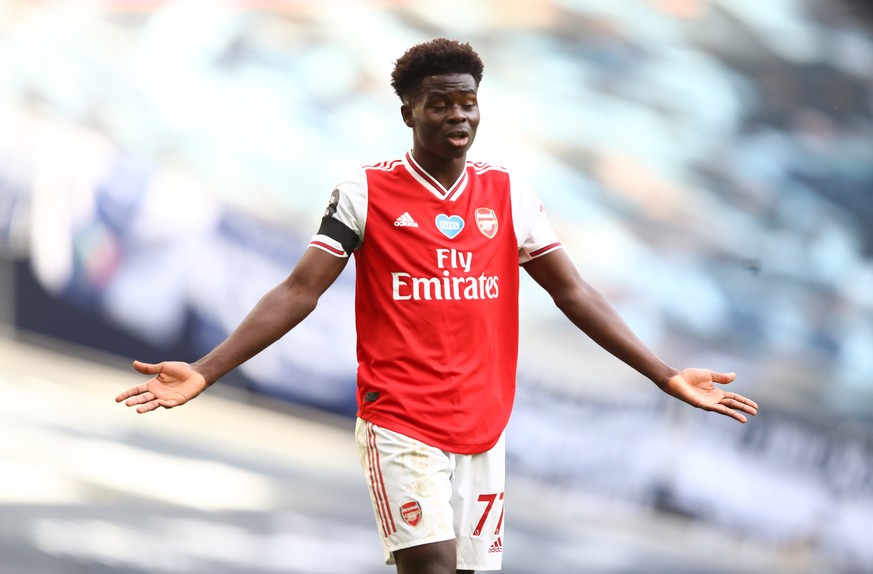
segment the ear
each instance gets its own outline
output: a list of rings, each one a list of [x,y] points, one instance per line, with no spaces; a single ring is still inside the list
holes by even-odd
[[[409,127],[413,127],[414,123],[412,116],[412,111],[411,107],[407,104],[403,104],[400,109],[401,115],[405,124]]]

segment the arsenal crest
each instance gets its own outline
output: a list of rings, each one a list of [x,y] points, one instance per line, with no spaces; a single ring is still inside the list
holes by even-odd
[[[486,208],[477,208],[475,211],[475,220],[478,228],[484,235],[490,239],[496,235],[498,228],[498,221],[495,213],[492,209]]]
[[[420,505],[417,501],[412,501],[404,504],[400,507],[403,520],[408,524],[413,527],[417,526],[421,519],[422,513]]]

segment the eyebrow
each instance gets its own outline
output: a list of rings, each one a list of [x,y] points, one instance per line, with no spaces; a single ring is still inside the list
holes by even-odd
[[[438,97],[447,96],[453,93],[459,92],[463,95],[476,95],[477,91],[474,89],[463,88],[465,89],[448,89],[450,90],[437,89],[429,90],[425,92],[425,96],[434,96]]]

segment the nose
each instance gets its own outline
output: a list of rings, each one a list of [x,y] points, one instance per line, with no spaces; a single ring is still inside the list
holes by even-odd
[[[467,115],[465,111],[462,106],[457,104],[451,106],[449,111],[448,120],[454,123],[459,123],[463,122],[467,120]]]

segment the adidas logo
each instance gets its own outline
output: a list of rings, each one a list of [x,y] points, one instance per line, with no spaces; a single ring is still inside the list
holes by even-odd
[[[502,553],[503,550],[502,539],[501,537],[498,537],[496,541],[492,544],[488,551],[490,553]]]
[[[411,216],[408,212],[405,212],[394,221],[394,226],[399,227],[419,227],[419,225]]]

